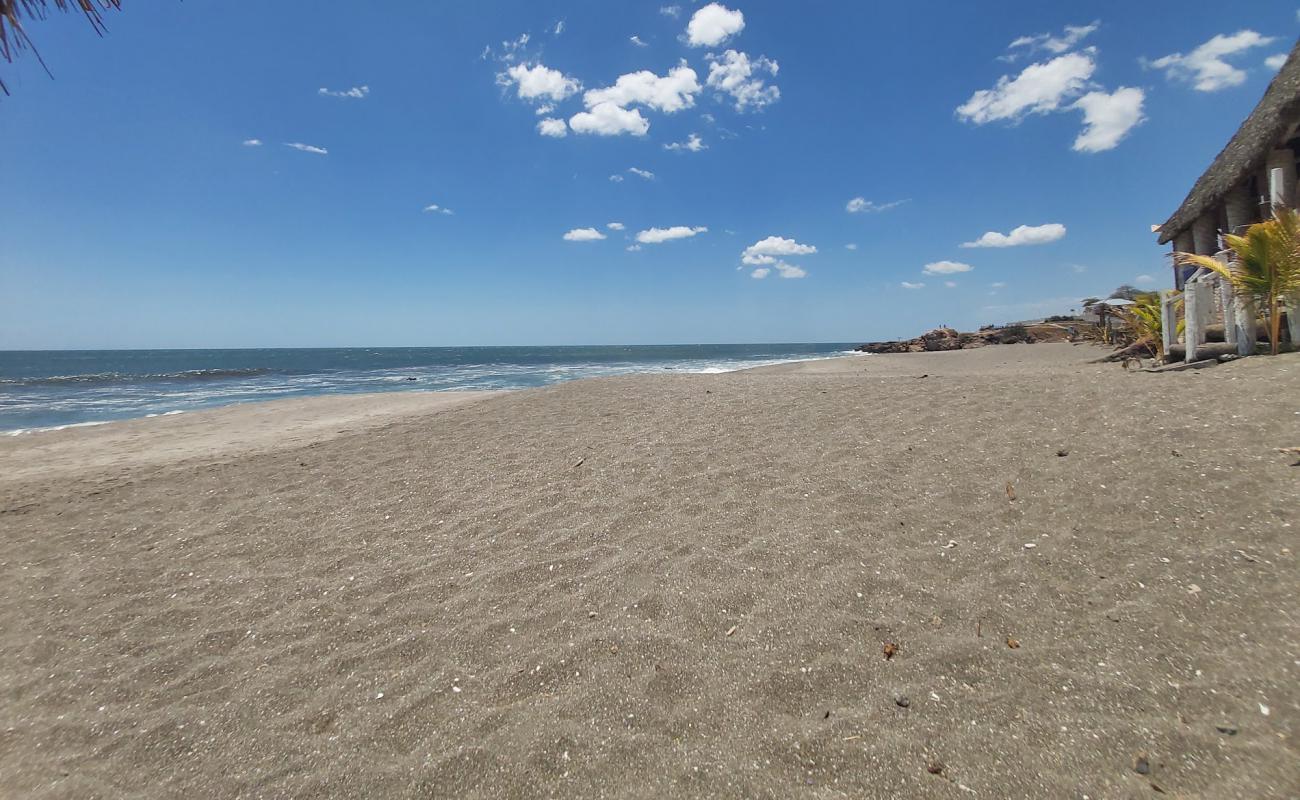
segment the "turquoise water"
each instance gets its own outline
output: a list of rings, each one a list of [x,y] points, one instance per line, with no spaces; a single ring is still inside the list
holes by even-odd
[[[183,412],[233,403],[336,393],[425,390],[442,391],[530,388],[585,377],[652,372],[716,373],[769,364],[842,355],[851,350],[850,344],[824,344],[411,348],[275,349],[90,351],[0,351],[0,432],[11,433]]]

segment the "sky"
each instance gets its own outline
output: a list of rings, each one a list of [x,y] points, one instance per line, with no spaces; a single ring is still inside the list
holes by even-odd
[[[54,14],[27,27],[54,79],[28,54],[0,70],[12,96],[0,98],[0,349],[786,342],[856,342],[911,336],[943,323],[965,329],[1062,312],[1124,284],[1160,289],[1172,281],[1166,253],[1149,229],[1167,218],[1257,102],[1300,32],[1300,3],[1246,0],[1225,15],[1222,2],[756,2],[385,2],[368,13],[340,0],[300,4],[157,0],[108,13],[102,39],[77,15]]]

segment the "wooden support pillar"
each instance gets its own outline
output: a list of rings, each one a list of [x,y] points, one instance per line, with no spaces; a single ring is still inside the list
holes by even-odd
[[[1237,354],[1242,355],[1250,355],[1254,353],[1256,341],[1256,329],[1255,325],[1256,311],[1253,301],[1249,297],[1238,295],[1235,299],[1234,308],[1237,330]]]
[[[1267,184],[1270,190],[1270,200],[1275,205],[1280,204],[1289,208],[1294,208],[1296,203],[1296,185],[1297,179],[1296,156],[1288,147],[1270,151],[1266,164],[1269,180]]]
[[[1225,343],[1235,344],[1237,340],[1237,335],[1235,305],[1235,298],[1231,283],[1227,279],[1219,278],[1218,283],[1219,297],[1222,305]]]
[[[1287,308],[1288,326],[1291,344],[1293,349],[1300,350],[1300,293],[1299,293],[1288,298]]]
[[[1171,290],[1162,290],[1160,294],[1161,328],[1163,349],[1167,359],[1171,349],[1176,341],[1177,314],[1174,307],[1179,292]]]
[[[1212,211],[1207,211],[1195,220],[1192,226],[1193,241],[1195,254],[1214,256],[1219,250],[1216,216]]]
[[[1197,288],[1198,281],[1194,279],[1186,283],[1184,289],[1184,314],[1185,326],[1184,330],[1185,344],[1185,362],[1189,363],[1195,361],[1197,348],[1200,342],[1201,328],[1200,322],[1201,318]]]
[[[1237,298],[1229,281],[1221,281],[1224,315],[1225,342],[1238,345],[1238,353],[1244,352],[1240,343],[1243,335],[1243,322],[1242,317],[1245,312],[1241,299]],[[1225,207],[1229,231],[1242,236],[1256,216],[1254,204],[1247,189],[1243,186],[1240,191],[1229,194],[1225,201]],[[1246,344],[1253,348],[1253,338]],[[1249,309],[1251,314],[1253,319],[1253,309]]]
[[[1227,224],[1227,232],[1238,235],[1244,234],[1245,230],[1255,220],[1255,202],[1251,199],[1245,186],[1241,186],[1226,195],[1224,201]]]
[[[1190,227],[1176,235],[1172,241],[1173,253],[1196,253],[1194,240]],[[1174,288],[1181,290],[1186,276],[1192,273],[1193,269],[1174,263]]]

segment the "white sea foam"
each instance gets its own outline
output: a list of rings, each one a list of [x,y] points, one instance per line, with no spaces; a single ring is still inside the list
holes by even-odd
[[[7,436],[15,436],[55,431],[63,430],[72,428],[89,427],[108,424],[110,421],[89,421],[87,422],[72,423],[56,426],[19,429],[3,432]]]
[[[575,379],[635,374],[718,374],[778,364],[862,354],[850,351],[788,352],[779,346],[744,348],[722,345],[694,346],[579,348],[527,353],[520,361],[510,349],[482,351],[483,361],[453,359],[422,364],[397,364],[370,369],[368,359],[343,359],[338,366],[321,365],[316,372],[292,372],[269,367],[227,370],[218,376],[212,370],[171,373],[186,375],[203,373],[203,380],[153,380],[163,368],[142,371],[140,381],[34,383],[4,397],[0,407],[0,426],[26,423],[27,427],[0,433],[11,435],[76,426],[84,420],[122,419],[163,416],[244,402],[328,394],[385,391],[455,391],[527,389]],[[375,357],[386,357],[386,351],[364,351]]]

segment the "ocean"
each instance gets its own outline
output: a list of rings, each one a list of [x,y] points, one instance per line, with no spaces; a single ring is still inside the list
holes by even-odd
[[[717,373],[764,365],[850,354],[852,344],[746,344],[526,347],[274,349],[62,351],[0,351],[0,433],[12,435],[78,425],[93,425],[115,420],[181,413],[235,403],[326,394],[390,391],[452,391],[529,388],[585,377],[654,372]]]

